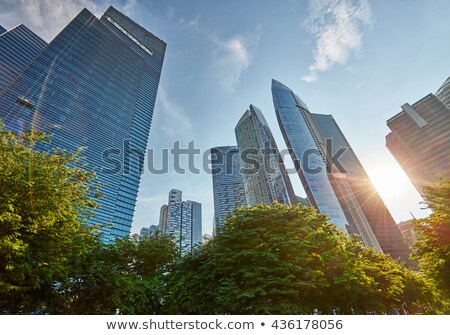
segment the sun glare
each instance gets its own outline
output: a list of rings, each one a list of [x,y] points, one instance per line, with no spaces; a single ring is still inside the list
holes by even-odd
[[[385,199],[395,199],[395,197],[400,196],[405,190],[409,186],[410,182],[408,178],[405,174],[400,168],[389,166],[378,166],[368,171],[369,176],[380,195]]]

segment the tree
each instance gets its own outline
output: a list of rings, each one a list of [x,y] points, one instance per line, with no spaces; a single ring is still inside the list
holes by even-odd
[[[415,256],[420,262],[420,268],[426,275],[434,280],[436,284],[442,291],[445,296],[450,300],[450,179],[433,186],[424,187],[425,199],[427,206],[434,212],[426,218],[416,220],[414,229],[417,234],[417,242],[414,244]]]
[[[328,224],[326,216],[318,213],[314,208],[299,205],[291,206],[275,203],[271,206],[263,205],[238,209],[230,216],[218,235],[200,250],[179,260],[173,267],[167,277],[166,294],[166,313],[191,314],[310,314],[316,309],[326,313],[399,312],[431,303],[433,298],[411,293],[406,288],[412,281],[424,291],[429,284],[416,278],[415,274],[388,256],[366,248],[354,239],[339,231],[334,225]]]
[[[107,244],[98,244],[84,258],[79,260],[73,277],[64,288],[65,296],[65,304],[60,313],[73,314],[157,314],[161,311],[163,300],[162,294],[163,286],[163,278],[166,271],[166,265],[174,260],[178,254],[175,244],[167,237],[158,235],[149,237],[139,238],[138,236],[116,239],[115,243]]]
[[[41,132],[33,131],[18,135],[4,130],[0,122],[0,306],[0,313],[19,313],[44,312],[54,299],[58,299],[56,294],[58,283],[66,279],[71,272],[71,264],[88,252],[95,240],[94,228],[87,228],[84,223],[93,215],[93,211],[97,206],[95,199],[99,187],[94,183],[95,175],[84,170],[80,161],[82,149],[69,153],[59,149],[54,149],[49,152],[35,150],[37,145],[50,142],[50,136]]]

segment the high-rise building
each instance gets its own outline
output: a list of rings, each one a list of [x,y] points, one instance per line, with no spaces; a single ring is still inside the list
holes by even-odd
[[[160,228],[156,225],[150,225],[152,226],[142,228],[140,232],[140,236],[141,238],[154,236],[159,229]]]
[[[168,231],[168,225],[167,227],[168,221],[168,212],[169,210],[168,205],[162,205],[160,211],[159,228],[162,233],[166,234]]]
[[[180,244],[179,246],[182,253],[190,252],[194,246],[203,244],[202,231],[201,204],[197,202],[188,200],[182,202],[182,214],[181,227]]]
[[[165,222],[163,215],[165,214],[163,210],[164,204],[161,209],[160,216],[160,229],[164,234],[169,235],[176,236],[174,237],[180,236],[181,223],[182,215],[182,191],[174,189],[172,189],[169,193],[167,209],[167,219]]]
[[[421,195],[423,195],[423,186],[435,183],[442,179],[450,178],[450,78],[445,81],[436,94],[430,94],[411,105],[406,103],[401,107],[402,111],[388,120],[387,124],[391,131],[386,137],[386,146],[401,166]]]
[[[47,47],[47,43],[25,26],[21,24],[7,31],[2,27],[0,27],[0,95],[14,79],[19,76],[20,72],[27,67],[36,56]]]
[[[161,206],[159,229],[163,235],[171,236],[182,254],[184,254],[190,251],[197,245],[202,244],[202,223],[201,204],[194,201],[182,201],[182,191],[173,189],[169,192],[168,205]]]
[[[239,151],[236,146],[224,146],[211,148],[211,158],[214,204],[214,234],[218,233],[218,229],[222,226],[226,216],[238,207],[245,206],[247,205],[242,178],[240,171],[240,160]]]
[[[47,45],[22,25],[0,35],[0,62],[0,84],[5,86],[0,92],[0,117],[6,125],[6,129],[20,132],[29,129],[35,129],[53,134],[51,146],[43,145],[39,149],[47,150],[54,146],[73,151],[80,146],[88,147],[84,152],[88,169],[97,173],[104,197],[98,200],[100,207],[89,223],[101,226],[105,243],[117,237],[127,236],[130,232],[137,194],[144,162],[144,158],[166,46],[164,42],[112,7],[99,19],[85,8]],[[11,72],[3,72],[3,66],[9,67]],[[9,55],[15,55],[16,59],[10,60]]]
[[[249,108],[243,115],[235,128],[235,132],[237,141],[237,145],[241,154],[241,169],[247,205],[252,206],[259,204],[270,204],[274,201],[284,204],[295,204],[297,200],[277,146],[269,127],[261,111],[252,104]]]
[[[392,217],[375,189],[361,164],[332,116],[328,115],[312,114],[306,105],[291,89],[277,81],[273,80],[272,85],[273,98],[275,109],[282,133],[310,202],[314,206],[322,213],[330,216],[330,223],[334,224],[341,230],[350,234],[357,234],[365,245],[390,254],[396,258],[400,257],[404,260],[408,259],[408,249],[403,238]]]
[[[446,81],[442,84],[440,88],[437,90],[436,95],[447,107],[448,108],[450,108],[450,77],[448,77]]]

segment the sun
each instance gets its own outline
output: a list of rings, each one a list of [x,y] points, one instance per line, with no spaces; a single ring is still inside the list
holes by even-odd
[[[395,198],[401,195],[404,191],[410,187],[411,183],[407,176],[404,172],[400,167],[385,165],[380,165],[373,168],[367,171],[370,178],[372,182],[382,198],[387,199],[391,199],[395,200]]]

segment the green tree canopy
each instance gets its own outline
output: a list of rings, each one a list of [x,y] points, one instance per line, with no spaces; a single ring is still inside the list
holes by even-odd
[[[426,275],[433,279],[446,296],[450,299],[450,179],[433,186],[428,186],[424,188],[425,198],[428,207],[433,211],[431,215],[424,219],[419,219],[415,221],[415,230],[417,234],[417,241],[414,246],[415,252],[415,256],[420,262],[420,268]]]
[[[171,263],[178,254],[176,246],[169,237],[157,235],[141,238],[137,236],[118,239],[113,244],[99,244],[77,264],[74,278],[68,284],[64,291],[68,294],[64,299],[66,303],[61,312],[71,314],[157,314],[161,312],[163,300],[162,294],[163,280],[167,264]]]
[[[18,135],[4,130],[0,123],[0,301],[0,311],[7,313],[19,313],[36,312],[50,300],[56,283],[70,275],[70,266],[79,257],[87,253],[95,239],[93,230],[85,227],[84,223],[92,214],[97,205],[94,200],[98,187],[93,184],[95,176],[80,167],[80,150],[70,153],[57,149],[47,152],[35,150],[35,146],[40,143],[49,142],[49,135],[34,131]]]
[[[275,203],[271,206],[263,205],[238,209],[230,216],[218,235],[201,249],[177,262],[168,277],[166,304],[166,313],[193,314],[310,314],[316,309],[326,313],[340,312],[345,313],[390,312],[423,309],[433,299],[428,282],[388,256],[366,248],[354,239],[341,232],[333,225],[327,223],[327,216],[318,213],[314,208],[299,205],[291,206]]]

